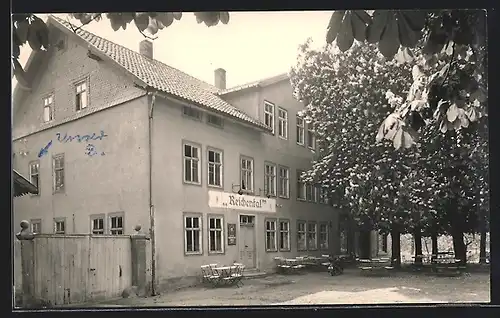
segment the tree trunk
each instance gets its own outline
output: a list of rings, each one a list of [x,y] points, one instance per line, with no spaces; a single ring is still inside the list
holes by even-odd
[[[487,233],[484,227],[482,228],[480,235],[480,253],[479,258],[480,256],[479,263],[482,264],[486,264],[486,239]]]
[[[391,228],[391,251],[392,249],[391,265],[396,268],[400,268],[401,266],[401,248],[400,233],[397,229],[393,228],[392,230]]]
[[[457,229],[453,229],[453,226],[452,228],[452,229],[453,246],[455,254],[455,258],[459,260],[461,264],[466,264],[467,259],[466,256],[467,253],[466,248],[463,237],[463,232]]]
[[[435,232],[431,234],[431,259],[433,262],[435,258],[439,251],[438,248],[438,236],[436,232]]]
[[[414,231],[415,251],[415,264],[422,264],[422,259],[421,257],[423,253],[422,250],[422,237],[421,230],[418,226]]]

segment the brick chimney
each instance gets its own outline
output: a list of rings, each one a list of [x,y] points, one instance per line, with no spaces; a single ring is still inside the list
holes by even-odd
[[[151,59],[153,59],[153,44],[150,40],[146,39],[142,41],[141,41],[139,45],[139,53]]]
[[[223,68],[219,68],[214,71],[214,84],[217,88],[222,89],[226,89],[226,72]]]

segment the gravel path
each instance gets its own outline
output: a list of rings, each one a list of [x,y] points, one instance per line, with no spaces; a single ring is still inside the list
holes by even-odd
[[[425,303],[434,302],[438,303],[469,302],[489,302],[490,298],[489,274],[479,273],[457,277],[437,277],[421,275],[417,276],[405,273],[395,273],[388,277],[363,277],[356,271],[346,271],[344,275],[332,277],[326,273],[313,273],[292,276],[276,275],[260,278],[245,280],[242,287],[211,288],[207,287],[190,288],[164,294],[154,297],[143,298],[121,299],[108,303],[114,306],[132,307],[153,306],[227,306],[278,305],[307,304],[366,304],[399,303]]]

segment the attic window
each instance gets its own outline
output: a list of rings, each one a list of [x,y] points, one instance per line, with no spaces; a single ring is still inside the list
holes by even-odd
[[[183,109],[183,114],[186,116],[199,120],[201,120],[202,116],[202,114],[199,110],[192,107],[184,106]]]
[[[223,121],[222,117],[210,114],[208,114],[207,117],[207,122],[212,125],[219,127],[222,127],[223,125]]]
[[[54,98],[53,94],[51,94],[43,98],[43,118],[44,122],[49,122],[53,120],[53,104]]]
[[[85,108],[87,108],[88,104],[87,80],[83,80],[85,81],[80,82],[75,85],[75,93],[76,111],[79,111]]]

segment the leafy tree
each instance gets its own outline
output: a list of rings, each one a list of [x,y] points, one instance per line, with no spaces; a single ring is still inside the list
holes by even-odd
[[[292,69],[290,76],[295,97],[306,105],[303,115],[306,121],[314,125],[318,144],[318,152],[312,168],[303,175],[305,182],[319,183],[333,194],[335,206],[351,211],[361,230],[378,230],[383,233],[392,232],[394,237],[399,237],[399,233],[407,231],[411,219],[407,211],[401,208],[401,200],[405,200],[400,192],[400,184],[412,167],[405,165],[415,154],[407,149],[415,142],[412,138],[411,143],[399,144],[406,151],[394,152],[392,147],[382,142],[374,143],[375,128],[382,119],[392,112],[392,107],[386,100],[387,91],[394,91],[400,94],[405,93],[406,83],[411,80],[411,72],[408,65],[400,65],[396,60],[388,61],[375,49],[374,45],[362,44],[355,44],[352,50],[340,55],[329,47],[319,51],[310,48],[310,42],[306,42],[300,49],[297,65]],[[395,253],[399,253],[399,247],[394,247]]]
[[[444,127],[451,129],[459,129],[468,125],[463,119],[457,120],[456,113],[470,121],[474,121],[487,111],[487,79],[486,12],[482,10],[377,10],[373,11],[357,10],[339,10],[333,12],[327,28],[326,40],[328,44],[334,41],[342,52],[350,49],[355,41],[378,44],[378,49],[386,58],[391,59],[397,54],[411,57],[413,53],[424,54],[426,58],[421,60],[421,68],[439,61],[438,55],[444,48],[452,51],[450,61],[435,72],[415,78],[405,102],[386,119],[390,124],[384,123],[386,139],[394,139],[399,131],[411,134],[418,130],[432,117],[439,117],[440,121],[431,121],[438,125],[443,132],[448,131]],[[18,82],[24,82],[22,68],[18,61],[20,46],[27,42],[35,50],[48,47],[48,28],[42,20],[31,14],[15,14],[12,19],[13,41],[12,66]],[[124,29],[133,21],[138,30],[146,37],[145,31],[153,35],[182,17],[181,13],[138,12],[140,13],[110,13],[104,14],[114,30]],[[229,12],[195,12],[197,22],[211,27],[221,22],[226,25],[229,21]],[[103,17],[104,13],[76,13],[72,15],[84,25]],[[417,47],[423,41],[423,47]]]
[[[417,148],[414,165],[404,188],[408,194],[408,200],[403,202],[411,203],[407,209],[413,208],[418,210],[413,215],[421,218],[421,222],[413,222],[414,228],[420,228],[427,235],[437,237],[437,234],[450,233],[453,237],[455,253],[462,261],[466,262],[466,246],[463,240],[464,233],[474,233],[487,225],[488,203],[485,199],[485,194],[489,193],[487,176],[488,172],[488,145],[486,119],[483,117],[469,126],[456,131],[452,130],[447,137],[431,126],[424,127],[422,137],[425,141]]]
[[[455,129],[466,128],[470,122],[475,121],[487,112],[487,81],[486,12],[482,10],[411,10],[376,10],[370,13],[363,10],[338,10],[333,13],[329,23],[326,38],[327,43],[336,42],[338,48],[344,52],[350,49],[355,39],[361,42],[376,43],[380,52],[389,60],[398,54],[411,56],[414,52],[425,57],[419,60],[421,69],[425,69],[439,62],[442,50],[450,50],[450,57],[447,63],[441,63],[439,68],[415,78],[405,102],[389,116],[384,124],[386,138],[393,139],[399,131],[411,133],[411,129],[418,130],[426,123],[435,123],[443,133]],[[417,46],[423,42],[423,47]]]

